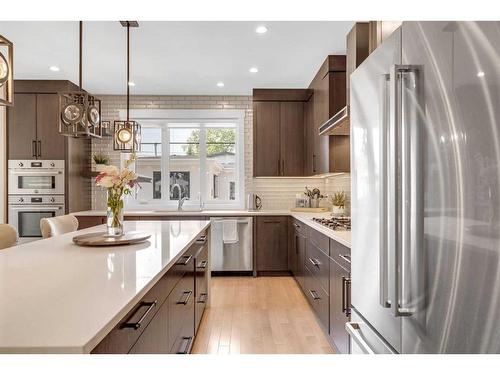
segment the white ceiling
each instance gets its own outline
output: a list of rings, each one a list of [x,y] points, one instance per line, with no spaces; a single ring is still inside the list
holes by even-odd
[[[131,28],[131,80],[137,84],[131,88],[131,94],[209,95],[250,95],[253,87],[296,88],[307,87],[318,68],[328,54],[344,54],[346,35],[354,22],[139,22],[139,28]],[[16,79],[68,79],[78,84],[78,22],[27,22],[1,21],[0,34],[14,42],[14,73]],[[93,94],[125,94],[125,78],[126,29],[117,22],[84,21],[84,88]],[[270,31],[263,35],[255,34],[255,28],[260,25],[266,25]],[[248,72],[251,66],[258,66],[259,72],[255,74]],[[61,68],[59,72],[50,72],[49,67],[55,65]],[[222,89],[215,85],[221,80],[225,85]]]

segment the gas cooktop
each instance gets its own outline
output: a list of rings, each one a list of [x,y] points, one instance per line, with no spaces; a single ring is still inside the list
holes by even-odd
[[[342,217],[320,218],[313,218],[312,220],[320,224],[333,230],[350,230],[351,228],[351,218],[349,217],[342,216]]]

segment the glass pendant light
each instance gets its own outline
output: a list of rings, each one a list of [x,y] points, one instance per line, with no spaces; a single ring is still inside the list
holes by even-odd
[[[83,65],[82,61],[83,31],[83,22],[79,21],[79,91],[64,92],[59,94],[60,121],[59,124],[59,134],[71,137],[88,137],[101,138],[102,134],[101,113],[101,101],[83,90],[82,85],[82,79]]]
[[[130,27],[139,27],[138,22],[134,21],[120,21],[121,25],[127,28],[127,37],[126,76],[127,74],[126,81],[127,92],[126,99],[126,120],[118,120],[114,121],[114,150],[125,152],[131,152],[133,153],[140,150],[141,134],[141,126],[135,121],[129,119],[130,103],[130,34]]]
[[[0,106],[13,106],[13,44],[7,39],[0,35]]]

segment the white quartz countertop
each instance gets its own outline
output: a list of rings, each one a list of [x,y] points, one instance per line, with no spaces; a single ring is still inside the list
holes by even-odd
[[[33,242],[0,251],[0,353],[89,353],[165,273],[192,244],[202,231],[209,227],[210,221],[127,221],[124,230],[146,231],[152,235],[147,242],[130,246],[112,247],[80,247],[71,242],[74,235],[105,230],[103,225],[43,240]]]
[[[165,209],[149,210],[130,209],[124,211],[124,216],[203,216],[275,216],[290,215],[290,210],[262,210],[258,211],[240,210],[191,210],[187,209],[182,211]],[[74,212],[73,215],[78,216],[105,216],[107,211],[101,210],[89,210],[87,211]]]
[[[258,211],[238,210],[216,210],[188,211],[152,210],[148,211],[130,210],[126,210],[124,214],[128,216],[204,216],[208,217],[213,216],[215,217],[220,216],[291,216],[299,220],[331,238],[348,247],[351,246],[351,231],[334,231],[312,220],[313,217],[330,217],[331,212],[317,213],[294,212],[289,210],[262,210]],[[106,216],[106,211],[91,210],[73,213],[75,216]]]

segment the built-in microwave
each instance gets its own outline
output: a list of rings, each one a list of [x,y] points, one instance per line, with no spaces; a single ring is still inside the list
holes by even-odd
[[[8,160],[8,195],[34,195],[38,194],[45,195],[49,195],[64,194],[64,160]]]

